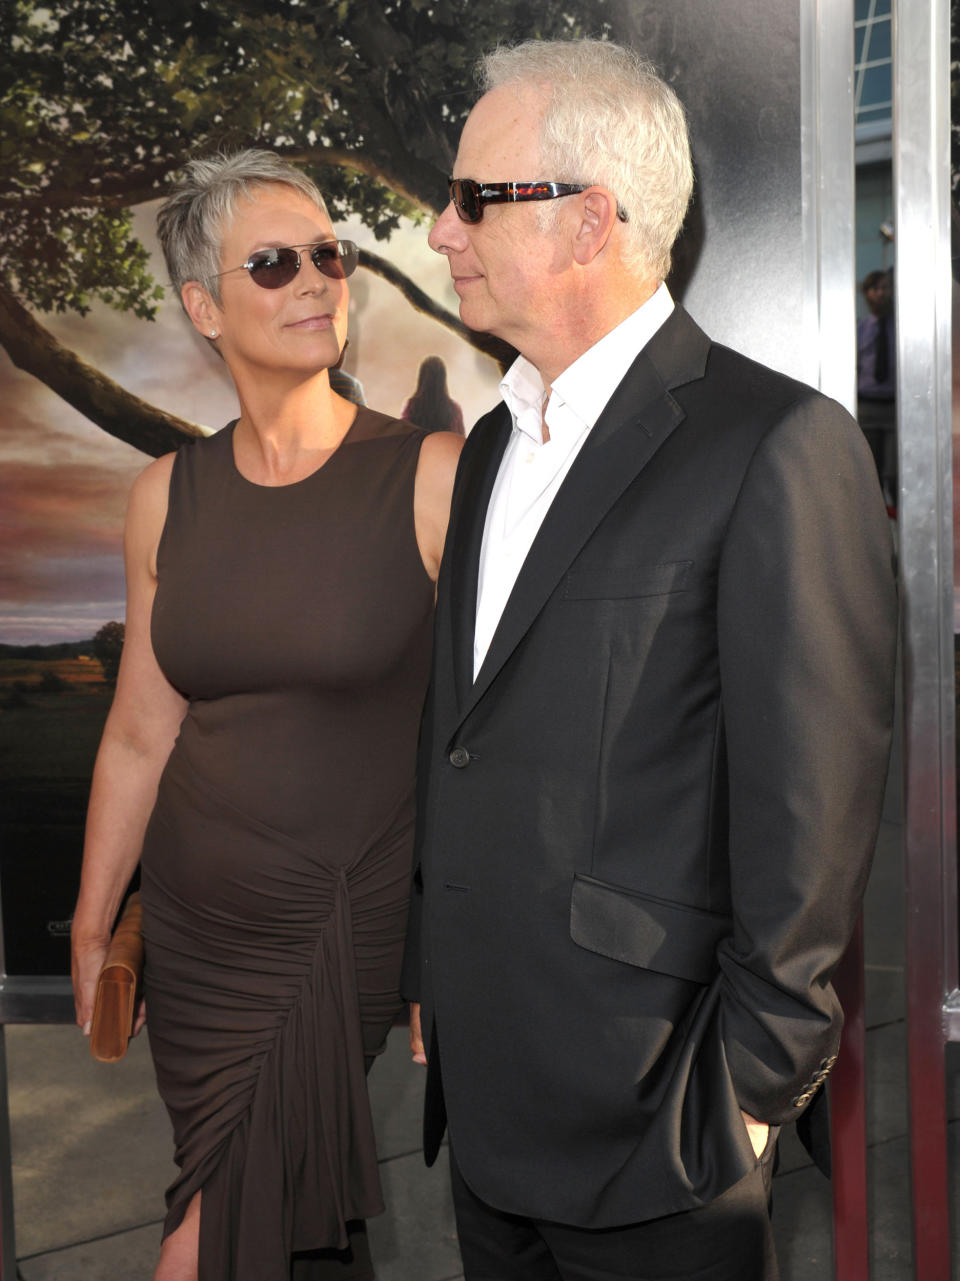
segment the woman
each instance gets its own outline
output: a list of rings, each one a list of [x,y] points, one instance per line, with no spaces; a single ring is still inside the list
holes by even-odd
[[[441,357],[433,355],[425,358],[420,365],[416,390],[401,410],[401,418],[414,422],[430,431],[439,430],[452,431],[464,437],[465,431],[461,407],[448,395],[446,367]]]
[[[160,1091],[172,1118],[180,1175],[171,1186],[157,1281],[285,1281],[289,1278],[373,1277],[359,1221],[382,1210],[365,1077],[399,1007],[397,985],[408,889],[415,743],[428,670],[432,604],[460,441],[350,404],[331,392],[327,375],[345,344],[349,276],[357,247],[337,240],[320,194],[308,179],[268,152],[250,151],[193,162],[157,218],[172,282],[193,325],[222,355],[237,387],[241,417],[220,432],[152,463],[134,483],[126,525],[127,631],[117,688],[95,767],[79,896],[72,925],[77,1022],[88,1032],[95,984],[113,919],[139,858],[145,919],[145,1009]]]

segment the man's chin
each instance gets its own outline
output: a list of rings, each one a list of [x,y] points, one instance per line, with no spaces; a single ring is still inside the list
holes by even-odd
[[[483,308],[467,299],[461,299],[459,306],[459,316],[463,324],[473,331],[487,333],[497,337],[494,318],[484,312]]]

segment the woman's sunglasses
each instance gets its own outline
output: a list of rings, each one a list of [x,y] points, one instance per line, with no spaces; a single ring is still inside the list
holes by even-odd
[[[310,260],[319,272],[331,279],[343,279],[351,275],[358,265],[359,250],[356,244],[350,241],[325,241],[317,243],[265,249],[252,253],[246,262],[237,267],[218,274],[217,278],[238,270],[246,270],[254,283],[265,289],[277,289],[285,286],[295,279],[300,269],[302,260],[299,250],[309,250]]]
[[[481,183],[471,179],[457,179],[449,178],[448,185],[450,198],[460,219],[465,222],[475,224],[482,220],[484,208],[486,204],[548,200],[580,193],[588,189],[583,185],[550,181]],[[617,216],[622,221],[627,221],[627,212],[617,203]]]

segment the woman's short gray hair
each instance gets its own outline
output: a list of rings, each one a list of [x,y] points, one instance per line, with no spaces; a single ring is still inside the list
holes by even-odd
[[[607,41],[584,39],[569,41],[527,41],[512,47],[500,47],[484,57],[479,66],[482,89],[487,91],[509,85],[546,91],[547,101],[540,136],[541,173],[515,175],[518,180],[538,179],[598,185],[608,188],[626,213],[624,262],[629,270],[665,278],[669,271],[673,244],[682,226],[693,188],[693,171],[685,111],[673,90],[657,73],[653,65],[628,48]],[[545,219],[560,211],[543,209]]]
[[[240,201],[271,185],[285,186],[303,195],[329,217],[322,195],[311,179],[275,153],[261,149],[247,149],[232,153],[221,153],[189,161],[157,215],[157,230],[172,285],[179,295],[186,281],[195,280],[205,285],[219,306],[220,298],[217,274],[221,269],[220,258],[222,233]]]

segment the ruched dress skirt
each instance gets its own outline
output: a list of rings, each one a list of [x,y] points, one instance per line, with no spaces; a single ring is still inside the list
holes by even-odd
[[[165,1232],[176,1230],[193,1195],[201,1190],[200,1281],[289,1281],[294,1255],[348,1246],[347,1225],[383,1209],[364,1067],[379,1052],[400,1006],[398,983],[410,877],[415,745],[429,666],[433,588],[420,559],[413,519],[414,480],[423,432],[362,407],[343,443],[321,468],[302,481],[278,487],[257,486],[243,477],[234,463],[232,427],[181,449],[174,464],[152,622],[153,649],[166,676],[190,704],[162,778],[142,853],[148,1031],[160,1092],[172,1119],[179,1176],[168,1191]]]

